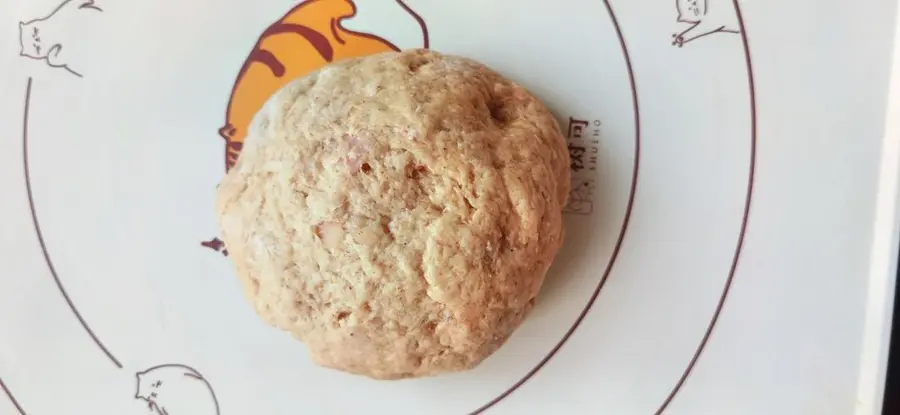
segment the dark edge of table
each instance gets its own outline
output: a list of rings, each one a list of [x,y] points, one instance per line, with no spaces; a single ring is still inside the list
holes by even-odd
[[[890,342],[883,404],[882,415],[891,415],[900,414],[900,308],[897,306],[900,301],[900,283],[895,283],[895,299],[893,307],[891,329]],[[898,266],[896,271],[897,281],[900,281],[900,266]]]

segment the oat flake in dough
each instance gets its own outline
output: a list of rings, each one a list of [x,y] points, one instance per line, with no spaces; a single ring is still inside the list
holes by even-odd
[[[534,304],[545,275],[563,240],[562,210],[570,188],[569,158],[564,139],[552,114],[525,89],[473,60],[422,50],[382,54],[338,62],[291,83],[274,95],[256,117],[240,158],[218,187],[217,206],[223,237],[247,297],[265,322],[287,331],[306,344],[314,361],[321,365],[381,379],[417,377],[472,368],[498,349],[520,324]]]

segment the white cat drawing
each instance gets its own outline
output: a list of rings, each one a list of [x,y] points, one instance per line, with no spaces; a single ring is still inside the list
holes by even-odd
[[[214,392],[209,383],[199,372],[188,366],[175,364],[168,364],[154,367],[136,374],[137,382],[137,388],[135,399],[146,401],[149,409],[155,411],[155,415],[219,415],[218,403]]]
[[[700,38],[716,33],[740,33],[740,28],[733,0],[676,0],[676,6],[678,14],[677,22],[691,25],[683,31],[672,35],[672,44],[679,47]]]
[[[46,61],[49,66],[57,68],[62,68],[75,75],[81,77],[81,73],[72,64],[73,57],[78,54],[73,51],[73,47],[69,42],[78,43],[79,30],[90,26],[92,19],[103,10],[91,0],[65,0],[56,9],[46,16],[25,22],[19,22],[20,56],[32,59]]]

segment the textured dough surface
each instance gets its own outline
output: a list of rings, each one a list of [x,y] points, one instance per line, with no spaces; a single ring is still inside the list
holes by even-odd
[[[559,126],[549,111],[524,88],[473,60],[422,50],[381,54],[339,62],[292,82],[275,94],[256,116],[240,158],[218,187],[217,207],[223,238],[246,294],[258,314],[268,323],[287,331],[306,344],[314,361],[320,365],[381,379],[424,376],[473,368],[500,347],[521,323],[533,305],[547,271],[563,240],[562,210],[570,188],[569,156]]]

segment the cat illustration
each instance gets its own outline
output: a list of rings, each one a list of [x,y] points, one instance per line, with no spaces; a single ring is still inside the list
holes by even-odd
[[[590,214],[593,209],[592,199],[594,190],[594,184],[592,180],[581,180],[579,181],[573,180],[572,183],[569,200],[563,211],[567,213],[573,213],[585,215]]]
[[[82,74],[71,66],[71,61],[74,55],[68,42],[71,39],[78,37],[77,31],[85,25],[91,25],[90,21],[97,13],[102,12],[101,8],[94,4],[94,0],[65,0],[58,7],[45,17],[34,19],[27,22],[19,22],[20,56],[31,59],[46,61],[49,66],[56,68],[62,68],[81,78]]]
[[[221,253],[225,256],[228,256],[228,253],[227,249],[224,245],[224,241],[218,238],[213,238],[210,240],[201,242],[201,246],[208,248]]]
[[[214,392],[207,380],[196,370],[188,366],[176,364],[168,364],[154,367],[136,374],[137,382],[137,388],[135,399],[146,401],[149,409],[157,415],[219,415],[219,405]]]
[[[225,159],[226,172],[235,164],[243,146],[251,120],[272,94],[289,82],[338,60],[400,49],[396,45],[380,36],[348,29],[343,26],[343,21],[354,17],[357,13],[357,7],[353,0],[306,0],[297,5],[263,32],[239,72],[230,97],[226,112],[226,123],[218,132],[226,140]],[[422,26],[422,34],[427,37],[424,21],[400,0],[396,0],[409,15]]]
[[[676,6],[678,14],[677,22],[691,25],[683,31],[672,35],[672,45],[682,47],[686,44],[700,38],[717,33],[740,33],[738,20],[733,0],[676,0]]]
[[[224,163],[226,172],[232,168],[240,155],[252,119],[273,93],[291,81],[339,60],[390,51],[399,51],[397,44],[380,36],[360,30],[352,30],[344,26],[344,22],[357,16],[358,10],[354,0],[305,0],[294,7],[262,33],[240,69],[232,89],[225,115],[226,123],[217,131],[225,141]],[[404,41],[403,46],[429,48],[428,30],[424,20],[402,0],[366,0],[366,8],[378,3],[384,7],[393,6],[391,10],[396,15],[394,22],[405,19],[412,22],[417,36],[421,35],[420,42]],[[228,256],[228,252],[219,238],[213,238],[200,244]],[[394,36],[394,40],[405,40],[410,37]],[[392,35],[396,34],[396,30],[385,30]],[[378,26],[385,28],[391,27],[385,24]],[[407,25],[406,35],[412,26]],[[394,1],[389,5],[383,2]]]
[[[344,27],[357,32],[370,33],[377,33],[379,37],[388,41],[400,49],[429,48],[429,38],[427,26],[422,18],[402,0],[363,0],[355,2],[357,9],[356,17],[343,22]]]

